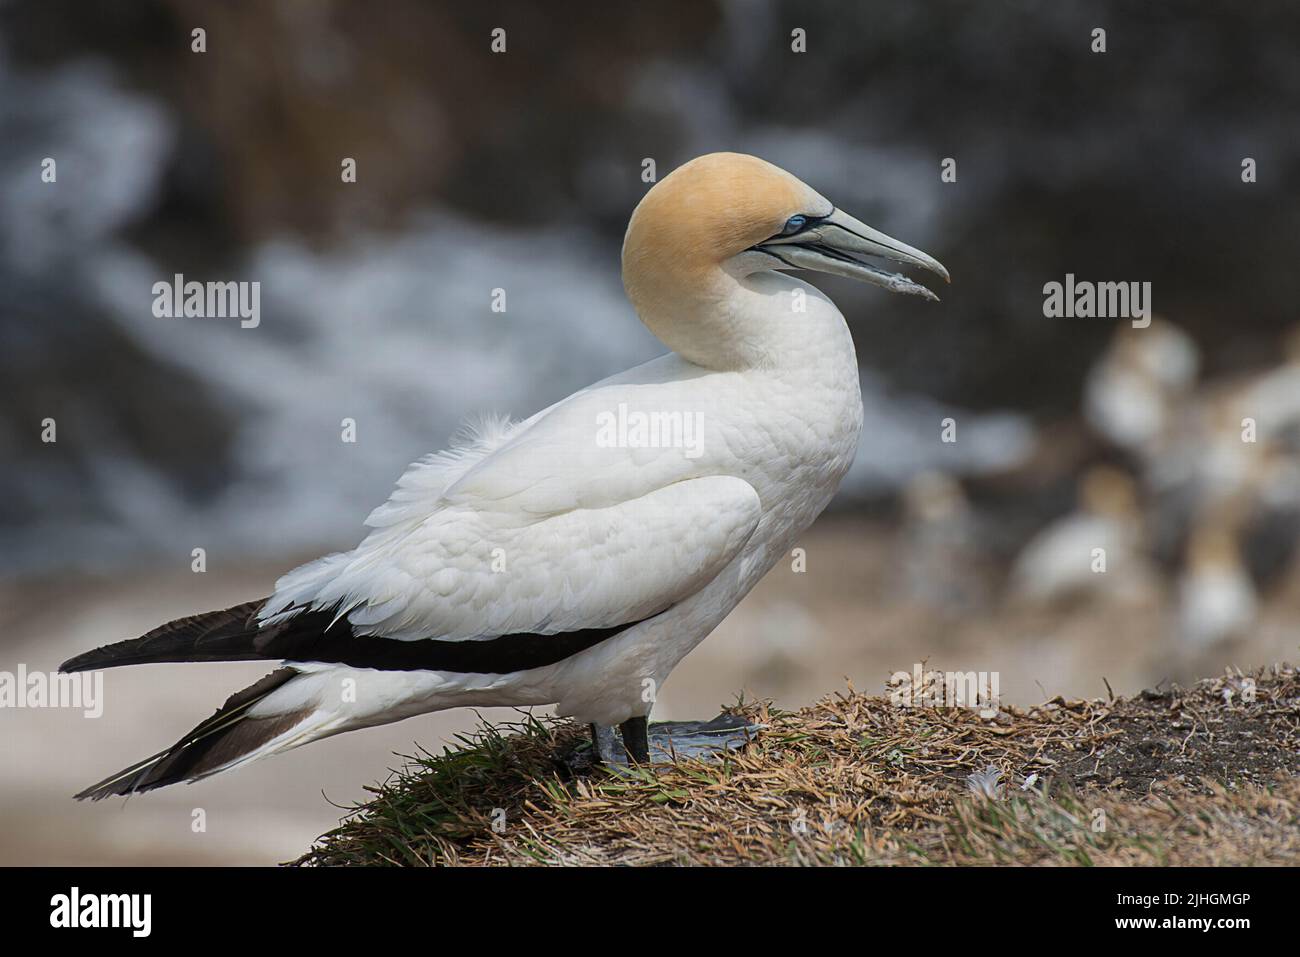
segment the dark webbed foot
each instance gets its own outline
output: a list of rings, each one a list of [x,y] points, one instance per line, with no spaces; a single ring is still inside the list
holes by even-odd
[[[669,762],[679,759],[712,758],[743,748],[764,726],[750,723],[743,716],[722,714],[707,722],[693,721],[660,722],[651,724],[649,729],[650,747],[653,760]]]
[[[599,762],[608,766],[618,766],[632,764],[670,763],[680,758],[708,758],[741,748],[762,728],[739,716],[723,714],[708,722],[688,721],[649,723],[646,717],[632,717],[618,726],[619,735],[612,726],[591,725],[593,753]]]

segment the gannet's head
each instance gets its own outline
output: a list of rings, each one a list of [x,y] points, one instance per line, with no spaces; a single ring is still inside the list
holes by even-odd
[[[900,274],[885,271],[862,261],[861,257],[881,258],[924,268],[949,279],[946,269],[926,253],[901,243],[835,208],[830,202],[791,174],[756,157],[732,153],[712,153],[688,162],[660,181],[644,196],[631,217],[623,248],[624,286],[639,311],[647,299],[663,295],[663,287],[681,288],[702,275],[720,268],[735,277],[771,270],[815,270],[872,283],[893,291],[938,299],[929,289]]]

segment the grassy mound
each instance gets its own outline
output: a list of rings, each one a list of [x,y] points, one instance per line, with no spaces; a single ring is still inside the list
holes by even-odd
[[[563,721],[527,717],[518,724],[486,728],[440,756],[418,755],[295,863],[301,865],[734,864],[1279,864],[1300,862],[1300,673],[1284,664],[1250,675],[1234,672],[1184,688],[1145,692],[1131,699],[1052,701],[1024,710],[1008,707],[986,715],[960,708],[907,708],[850,690],[793,713],[743,703],[739,708],[766,727],[747,748],[722,760],[616,771],[590,766],[585,729]]]

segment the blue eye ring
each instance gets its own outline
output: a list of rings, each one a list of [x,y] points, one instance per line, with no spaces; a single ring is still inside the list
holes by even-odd
[[[782,230],[781,235],[786,236],[794,235],[804,229],[808,221],[807,217],[801,214],[796,214],[787,220]]]

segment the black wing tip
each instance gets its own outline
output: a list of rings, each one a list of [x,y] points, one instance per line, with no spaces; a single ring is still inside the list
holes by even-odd
[[[72,673],[96,669],[96,659],[101,649],[91,651],[76,655],[60,664],[57,669],[59,673]]]
[[[252,645],[251,637],[260,627],[255,620],[258,612],[271,599],[263,598],[210,612],[193,615],[167,622],[138,637],[107,644],[74,656],[61,664],[58,669],[62,674],[140,664],[171,662],[242,660],[264,658]]]
[[[134,646],[140,639],[128,639],[128,640],[105,645],[76,655],[68,659],[58,666],[59,673],[72,673],[110,668],[132,664],[149,663],[149,659],[134,653]],[[127,650],[125,646],[131,646],[131,650]]]
[[[73,673],[119,667],[128,665],[158,663],[156,659],[138,654],[124,651],[119,647],[139,639],[130,640],[97,648],[77,655],[57,666],[60,673]]]

